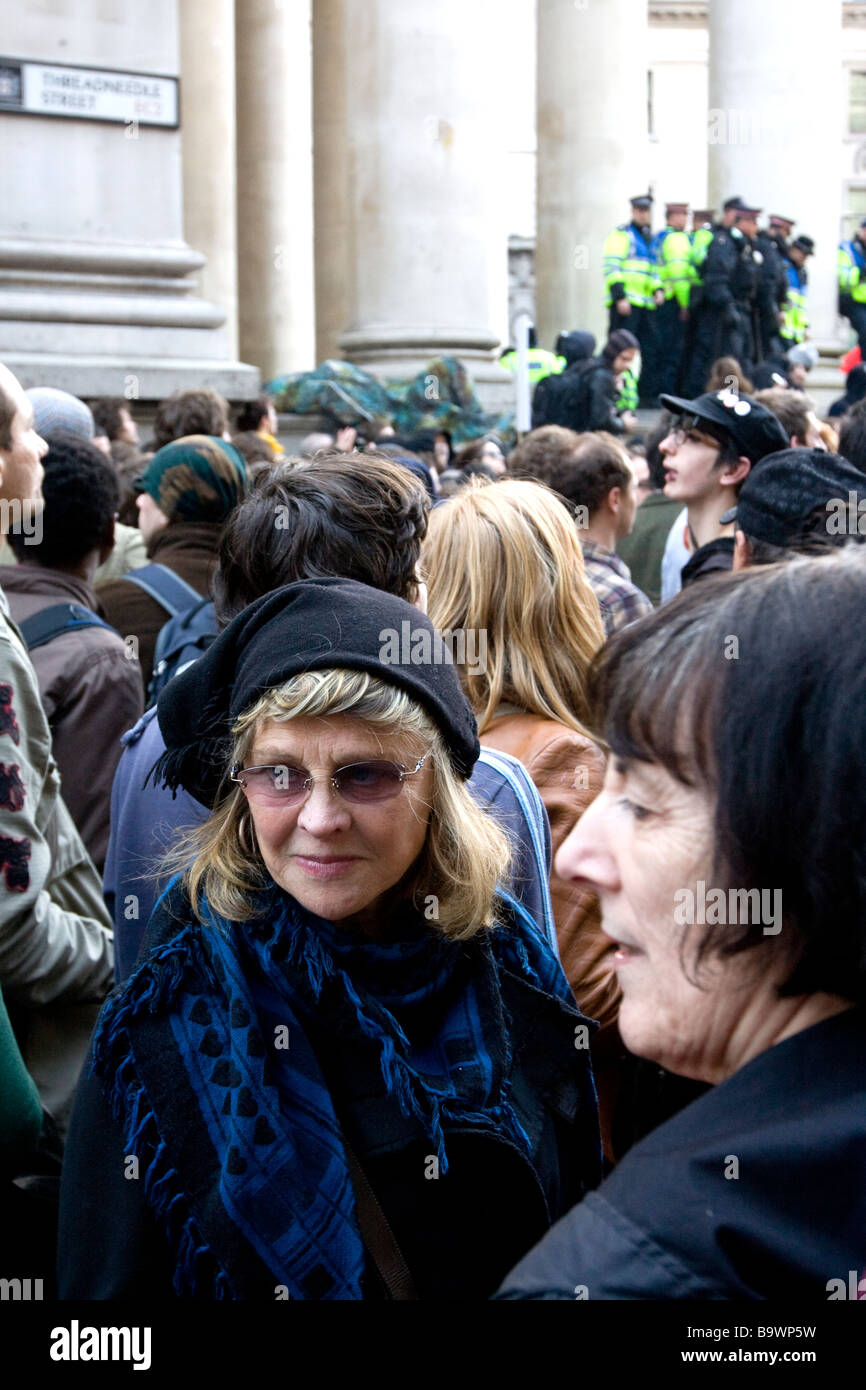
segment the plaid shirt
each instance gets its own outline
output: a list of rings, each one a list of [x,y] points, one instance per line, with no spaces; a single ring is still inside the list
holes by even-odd
[[[623,627],[653,612],[653,605],[645,593],[632,583],[629,569],[619,556],[605,547],[589,540],[581,540],[586,576],[598,600],[607,638]]]

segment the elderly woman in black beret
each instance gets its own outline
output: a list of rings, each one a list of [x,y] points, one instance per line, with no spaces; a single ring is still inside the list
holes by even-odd
[[[161,775],[215,809],[179,854],[184,869],[167,889],[148,924],[149,953],[105,1007],[94,1038],[92,1069],[80,1089],[67,1150],[61,1201],[60,1290],[63,1297],[168,1296],[245,1299],[482,1298],[491,1293],[512,1263],[599,1178],[598,1127],[587,1045],[590,1026],[576,1008],[554,952],[519,903],[496,890],[509,862],[504,833],[472,800],[465,783],[479,750],[474,720],[431,622],[402,600],[350,580],[294,583],[254,603],[235,619],[200,660],[165,687],[157,712],[166,743]]]
[[[612,756],[603,791],[558,851],[557,873],[597,892],[622,993],[618,1027],[630,1051],[713,1087],[631,1149],[608,1179],[550,1231],[506,1279],[501,1297],[531,1299],[848,1299],[866,1294],[866,721],[866,564],[859,548],[706,581],[609,642],[590,677]]]

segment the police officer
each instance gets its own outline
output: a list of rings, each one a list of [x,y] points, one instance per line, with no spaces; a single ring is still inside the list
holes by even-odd
[[[695,334],[694,350],[686,381],[695,394],[700,394],[709,376],[713,362],[720,356],[734,356],[748,375],[755,360],[756,343],[759,338],[756,321],[757,296],[762,256],[755,244],[759,209],[744,205],[730,209],[732,226],[717,230],[707,253],[703,269],[703,299]]]
[[[784,257],[787,253],[788,243],[795,221],[777,214],[769,215],[767,233],[775,242],[780,254]]]
[[[683,390],[688,379],[695,346],[695,331],[699,319],[703,295],[703,265],[716,228],[713,209],[695,209],[692,215],[693,228],[690,234],[690,268],[691,278],[688,319],[685,325],[683,345],[675,389],[678,393]]]
[[[609,311],[609,332],[625,327],[636,336],[640,344],[642,364],[640,381],[641,403],[651,406],[656,404],[657,389],[653,390],[653,377],[657,377],[657,360],[655,325],[656,310],[665,298],[654,255],[650,225],[653,198],[648,193],[631,198],[631,220],[612,231],[605,240],[603,251],[606,294],[606,306]]]
[[[532,387],[549,374],[561,372],[566,365],[565,358],[555,353],[538,347],[536,329],[531,325],[528,330],[528,349],[527,354],[529,381]],[[510,347],[500,355],[499,365],[515,375],[518,369],[518,353],[516,348]]]
[[[714,222],[714,214],[712,209],[695,209],[692,216],[693,228],[691,235],[691,256],[693,272],[693,284],[702,283],[701,269],[716,229]],[[695,298],[692,294],[692,303]]]
[[[791,242],[787,249],[787,255],[783,263],[786,275],[787,292],[783,310],[783,320],[780,332],[780,338],[784,352],[804,342],[808,335],[809,323],[806,300],[808,281],[806,260],[815,253],[815,244],[812,238],[801,234]]]
[[[659,393],[675,391],[684,346],[685,330],[689,317],[690,293],[695,274],[692,262],[692,245],[686,229],[690,206],[686,203],[666,203],[666,227],[654,237],[653,246],[665,299],[656,312],[657,382],[650,383]]]
[[[839,312],[848,319],[857,335],[862,357],[866,362],[866,218],[864,218],[853,238],[840,244],[838,255]]]
[[[785,268],[787,264],[787,244],[784,234],[780,234],[779,223],[788,221],[774,215],[770,218],[768,228],[759,230],[755,241],[763,259],[760,270],[757,298],[757,317],[760,341],[755,345],[755,361],[778,357],[781,349],[780,341],[785,303],[788,291],[788,279]]]

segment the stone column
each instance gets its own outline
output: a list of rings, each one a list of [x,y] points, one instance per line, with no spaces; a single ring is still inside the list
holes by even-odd
[[[313,0],[312,32],[313,36],[313,112],[316,358],[318,363],[341,356],[339,337],[349,320],[348,191],[348,154],[346,142],[346,98],[347,94],[345,0]]]
[[[216,146],[226,135],[216,118],[205,134],[200,123],[204,103],[233,111],[233,80],[224,88],[216,66],[202,74],[201,54],[187,54],[191,68],[182,71],[179,56],[179,9],[197,13],[206,45],[208,26],[220,28],[221,4],[173,0],[115,0],[112,5],[82,5],[76,0],[53,0],[52,6],[11,6],[4,15],[3,52],[32,62],[73,64],[114,72],[134,72],[181,79],[180,129],[147,125],[144,119],[113,122],[0,113],[0,185],[6,192],[0,204],[0,355],[26,386],[48,384],[82,395],[126,395],[131,401],[154,401],[176,389],[208,383],[234,400],[256,395],[258,373],[236,360],[233,336],[223,325],[234,310],[233,263],[211,276],[203,254],[221,250],[187,226],[191,244],[184,240],[181,143],[187,129],[197,130],[203,160],[225,156]],[[234,257],[233,149],[225,188],[201,180],[196,187],[220,202],[220,228]],[[208,280],[216,304],[199,296],[196,275]]]
[[[237,118],[237,212],[239,320],[241,355],[258,366],[266,380],[282,373],[310,370],[315,364],[313,283],[312,129],[310,0],[236,0]]]
[[[647,88],[648,10],[646,0],[538,0],[537,95],[537,177],[536,318],[539,345],[549,349],[562,329],[588,329],[602,342],[606,334],[602,253],[603,240],[613,228],[629,219],[629,198],[648,188]]]
[[[710,56],[708,129],[710,205],[717,207],[729,196],[740,195],[770,212],[798,219],[792,235],[806,234],[814,238],[818,250],[808,264],[811,336],[823,350],[839,344],[836,304],[836,250],[840,234],[841,186],[837,153],[843,124],[842,0],[759,0],[711,0],[709,14]]]
[[[507,297],[507,237],[497,203],[501,165],[496,105],[508,95],[497,90],[484,63],[490,24],[496,22],[495,6],[458,0],[349,0],[345,7],[346,75],[345,83],[349,205],[348,250],[348,323],[340,341],[348,357],[370,371],[398,376],[413,375],[436,354],[449,353],[461,358],[477,381],[504,382],[506,409],[514,389],[493,359],[500,342],[490,323],[505,320]]]
[[[201,276],[202,292],[226,313],[226,329],[231,352],[237,353],[237,283],[235,74],[234,0],[179,0],[181,65],[183,84],[181,115],[184,232],[186,239],[204,253],[206,260]]]

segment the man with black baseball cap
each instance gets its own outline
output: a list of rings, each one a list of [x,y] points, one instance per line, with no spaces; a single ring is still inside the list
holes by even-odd
[[[683,587],[709,571],[732,568],[734,543],[732,525],[723,521],[723,515],[736,504],[738,492],[754,464],[766,456],[788,447],[788,439],[780,423],[767,408],[750,398],[727,389],[691,400],[663,394],[660,405],[675,416],[670,431],[658,446],[666,461],[665,495],[682,502],[687,511],[687,525],[692,556],[682,570]]]
[[[851,540],[866,541],[866,476],[843,456],[816,449],[791,448],[767,455],[756,464],[742,485],[736,505],[722,514],[721,523],[736,525],[733,567],[734,571],[791,558],[797,554],[819,555]]]

